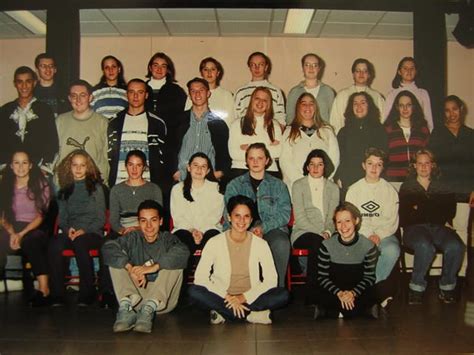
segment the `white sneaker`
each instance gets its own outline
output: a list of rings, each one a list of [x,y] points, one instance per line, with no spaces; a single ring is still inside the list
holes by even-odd
[[[217,325],[225,323],[225,318],[217,312],[215,310],[211,310],[210,313],[210,324],[215,325]]]
[[[262,311],[253,311],[248,315],[246,319],[249,323],[260,324],[272,324],[272,321],[270,317],[270,310],[266,310]]]

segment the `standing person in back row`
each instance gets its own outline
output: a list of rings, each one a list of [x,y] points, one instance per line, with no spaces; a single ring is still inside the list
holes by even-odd
[[[98,84],[93,89],[93,101],[90,103],[94,111],[109,119],[109,120],[117,115],[117,114],[128,106],[127,95],[127,85],[124,76],[124,70],[121,61],[117,58],[111,55],[106,55],[101,62],[101,67],[103,74]]]
[[[145,101],[148,95],[146,83],[140,79],[133,79],[129,81],[127,88],[127,93],[129,104],[128,109],[121,112],[113,119],[109,123],[108,131],[109,143],[109,160],[110,166],[109,183],[109,187],[127,180],[128,176],[125,164],[127,153],[132,150],[140,150],[144,152],[150,167],[149,171],[145,171],[143,175],[145,180],[149,180],[159,185],[163,189],[162,185],[171,179],[165,173],[167,158],[165,150],[165,141],[167,134],[167,127],[163,120],[154,114],[145,110]]]
[[[237,90],[235,94],[235,109],[236,119],[241,119],[246,113],[252,93],[258,87],[267,87],[271,92],[274,117],[283,128],[286,124],[286,120],[284,98],[282,91],[273,85],[267,80],[271,72],[272,66],[270,59],[268,56],[261,52],[254,52],[248,57],[247,64],[252,76],[251,81]]]
[[[37,77],[34,71],[30,67],[22,66],[15,70],[13,83],[18,93],[18,98],[4,105],[0,109],[0,165],[9,163],[11,157],[15,151],[26,151],[30,152],[31,161],[36,162],[44,172],[52,173],[52,165],[58,151],[58,138],[53,111],[48,105],[40,101],[34,96],[33,91],[37,83]]]
[[[356,92],[365,92],[372,97],[375,104],[380,112],[383,112],[384,102],[383,96],[378,92],[372,89],[370,86],[375,77],[375,70],[373,64],[366,59],[362,58],[358,58],[353,63],[351,68],[354,84],[338,92],[333,104],[330,117],[330,123],[334,128],[337,134],[345,123],[345,117],[344,115],[350,95]]]
[[[35,59],[35,65],[38,76],[38,82],[34,89],[34,96],[40,101],[49,105],[55,116],[70,110],[69,104],[66,98],[66,94],[62,87],[59,86],[55,78],[57,71],[56,63],[54,57],[47,53],[40,53]]]

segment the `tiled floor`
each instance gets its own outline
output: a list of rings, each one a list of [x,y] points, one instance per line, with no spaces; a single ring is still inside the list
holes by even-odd
[[[33,309],[24,306],[20,293],[11,293],[7,298],[0,293],[0,354],[107,354],[111,355],[126,354],[142,355],[149,354],[237,354],[379,354],[474,353],[474,328],[464,324],[464,315],[467,287],[462,291],[463,299],[456,305],[445,305],[440,303],[433,283],[422,306],[409,306],[405,304],[403,292],[393,303],[388,314],[384,314],[379,320],[360,319],[352,320],[324,320],[312,321],[312,309],[303,305],[297,291],[294,300],[287,308],[276,313],[273,326],[265,326],[239,323],[210,326],[205,315],[190,307],[181,307],[170,314],[157,317],[152,335],[137,334],[132,332],[124,334],[112,334],[113,312],[93,307],[82,310],[72,305],[63,308]]]

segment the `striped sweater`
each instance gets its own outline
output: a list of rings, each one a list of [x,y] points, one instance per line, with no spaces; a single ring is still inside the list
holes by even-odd
[[[273,85],[267,80],[260,81],[252,81],[237,90],[234,97],[235,105],[235,115],[236,119],[242,118],[246,113],[250,100],[252,94],[254,90],[258,87],[265,87],[269,89],[271,93],[273,106],[274,116],[273,118],[283,125],[286,125],[285,103],[283,94],[281,90]]]
[[[359,296],[361,295],[375,283],[375,269],[377,261],[377,247],[368,239],[356,234],[353,240],[346,244],[337,233],[332,237],[323,241],[318,253],[318,282],[319,286],[335,296],[339,291],[352,290]]]
[[[386,172],[387,180],[390,181],[403,182],[407,176],[410,162],[416,152],[421,149],[425,148],[428,144],[430,134],[428,129],[425,125],[419,129],[412,128],[408,142],[406,140],[403,132],[401,128],[397,123],[393,125],[385,125],[385,129],[388,139],[388,167]]]
[[[106,84],[99,84],[93,88],[93,99],[91,105],[94,111],[109,119],[109,120],[113,118],[121,111],[128,108],[128,101],[126,87],[122,87],[116,86],[111,87]]]

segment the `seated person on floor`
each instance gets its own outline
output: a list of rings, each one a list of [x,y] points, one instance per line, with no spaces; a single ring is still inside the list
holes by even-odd
[[[365,153],[365,158],[362,164],[366,176],[350,186],[346,196],[346,201],[350,202],[356,206],[361,212],[363,217],[359,233],[369,239],[377,246],[379,253],[376,269],[377,296],[383,301],[395,294],[396,290],[396,285],[388,279],[392,271],[398,260],[400,253],[400,247],[398,239],[395,235],[398,228],[398,194],[392,185],[385,180],[381,176],[385,164],[386,154],[381,150],[377,148],[368,148]]]
[[[455,293],[457,274],[463,261],[465,246],[456,231],[451,228],[452,220],[456,212],[456,205],[455,194],[451,192],[437,179],[438,171],[433,153],[429,150],[423,149],[415,153],[413,166],[410,176],[402,185],[400,191],[400,224],[403,228],[403,242],[406,246],[414,251],[414,263],[412,276],[409,285],[409,295],[408,300],[409,304],[421,304],[427,284],[426,277],[437,250],[443,251],[443,267],[441,277],[439,281],[439,298],[446,303],[452,303],[456,301]]]
[[[361,225],[362,217],[357,207],[348,202],[344,202],[336,208],[334,215],[334,222],[337,232],[334,236],[323,241],[318,254],[319,259],[318,266],[318,284],[316,304],[314,319],[325,316],[332,317],[342,316],[348,318],[359,315],[366,315],[378,319],[378,306],[372,289],[375,282],[375,271],[377,260],[377,249],[374,243],[358,233]]]
[[[154,315],[171,312],[177,304],[182,282],[182,271],[186,267],[189,254],[187,247],[179,241],[177,237],[168,232],[159,231],[163,221],[163,208],[156,201],[146,200],[138,206],[138,219],[141,230],[135,230],[117,239],[107,241],[102,248],[104,263],[109,266],[114,289],[119,305],[117,317],[113,327],[113,332],[123,332],[134,328],[134,331],[148,333],[152,331]]]
[[[251,199],[245,196],[238,195],[230,198],[226,208],[229,212],[230,229],[210,239],[203,250],[201,258],[195,273],[194,285],[190,286],[189,291],[190,298],[195,301],[200,308],[210,312],[210,324],[221,324],[228,320],[244,319],[251,323],[266,324],[271,324],[270,311],[283,306],[288,302],[288,291],[282,287],[277,287],[277,274],[269,246],[262,238],[248,231],[254,217],[255,205]]]
[[[40,306],[48,305],[50,300],[49,293],[48,277],[49,273],[47,255],[48,236],[42,227],[50,199],[50,189],[47,181],[37,165],[31,161],[29,155],[23,151],[17,151],[12,156],[10,165],[5,168],[1,177],[0,190],[0,219],[2,228],[0,232],[0,276],[3,276],[8,254],[14,254],[21,251],[23,255],[30,264],[33,272],[38,282],[38,289],[31,299],[31,305]]]

